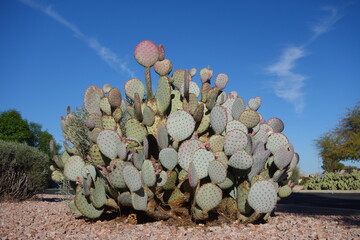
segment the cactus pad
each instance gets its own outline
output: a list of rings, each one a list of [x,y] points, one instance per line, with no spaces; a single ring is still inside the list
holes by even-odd
[[[290,144],[285,144],[287,145],[280,146],[276,151],[274,155],[274,162],[278,169],[282,169],[289,165],[291,162],[293,158],[294,154],[294,149],[292,145]]]
[[[125,125],[126,132],[126,136],[129,138],[131,138],[137,140],[138,142],[142,142],[144,138],[145,138],[147,134],[147,130],[142,123],[140,123],[137,119],[133,118],[132,118],[128,120],[127,121]]]
[[[155,72],[161,76],[165,76],[169,74],[171,72],[172,68],[172,64],[170,60],[168,59],[164,59],[164,60],[156,62],[154,65],[154,68]]]
[[[152,66],[158,61],[159,57],[159,49],[157,45],[150,41],[141,41],[135,48],[134,52],[134,56],[137,62],[141,65],[145,67],[150,67]]]
[[[280,146],[285,145],[289,143],[288,139],[284,134],[280,133],[274,133],[270,135],[267,142],[266,147],[268,149],[274,154],[275,154],[277,150]]]
[[[142,179],[146,186],[147,186],[151,187],[155,185],[156,181],[156,179],[155,170],[151,161],[149,160],[145,160],[142,166],[141,171],[141,175]]]
[[[181,110],[179,110],[170,114],[167,121],[167,129],[170,136],[177,141],[181,141],[191,136],[194,130],[195,126],[195,122],[193,118],[190,114],[185,111]]]
[[[272,118],[268,120],[267,123],[269,125],[272,127],[274,132],[277,133],[281,133],[284,129],[284,123],[278,118]]]
[[[248,169],[252,166],[253,162],[253,157],[244,150],[241,150],[236,152],[230,157],[229,161],[229,165],[235,168],[240,169],[244,169],[242,170]]]
[[[225,129],[228,119],[226,108],[222,106],[215,106],[212,110],[210,115],[211,125],[213,129],[216,134],[221,134]]]
[[[275,207],[277,200],[277,189],[275,189],[273,182],[269,180],[259,180],[252,185],[249,192],[248,201],[249,205],[258,213],[268,213],[272,211]]]
[[[162,114],[167,110],[170,104],[171,96],[171,88],[168,80],[167,77],[160,77],[158,81],[158,85],[155,97],[158,110]]]
[[[141,100],[142,98],[143,100],[145,89],[144,84],[138,79],[134,78],[129,80],[125,83],[125,92],[127,96],[128,97],[134,101],[135,99],[135,93],[139,93],[138,94]]]
[[[118,154],[118,150],[121,143],[120,144],[121,141],[119,135],[115,132],[111,130],[104,130],[99,133],[99,134],[97,138],[97,143],[101,152],[107,157],[111,159],[112,159],[116,158]]]
[[[205,211],[209,211],[216,207],[221,201],[222,199],[222,191],[219,187],[212,183],[207,183],[200,187],[195,197],[196,202],[201,209]]]
[[[203,143],[197,140],[193,139],[194,140],[189,140],[185,141],[180,145],[178,153],[178,157],[179,165],[184,169],[187,171],[188,171],[189,165],[192,160],[192,156],[196,150],[200,149],[203,145]]]
[[[195,151],[192,157],[193,160],[192,161],[196,170],[198,178],[201,179],[202,179],[208,176],[208,167],[210,162],[214,160],[215,160],[215,158],[213,154],[205,149],[199,149]]]
[[[259,97],[255,97],[257,98],[252,98],[248,101],[248,105],[251,110],[256,111],[258,110],[261,104],[261,98]]]
[[[224,146],[224,151],[226,155],[231,155],[235,153],[237,151],[243,150],[247,145],[248,141],[247,135],[243,132],[240,130],[236,129],[226,133],[225,137]]]
[[[71,156],[66,162],[64,168],[64,174],[69,180],[74,181],[78,181],[82,179],[82,169],[85,165],[85,163],[83,159],[81,157],[77,156]]]
[[[229,79],[227,75],[228,74],[220,73],[216,78],[215,83],[216,87],[220,89],[221,90],[223,90],[226,86]]]
[[[80,211],[82,215],[87,217],[93,219],[100,217],[104,210],[105,209],[97,209],[90,203],[88,201],[82,188],[78,187],[74,202],[75,202],[76,208]]]
[[[229,122],[228,123],[226,126],[226,132],[227,132],[237,129],[242,131],[247,134],[248,133],[248,129],[247,128],[244,124],[237,120],[233,120]]]
[[[162,165],[167,169],[171,171],[172,170],[173,170],[178,163],[178,154],[176,150],[172,148],[165,148],[161,150],[159,154],[159,159]]]
[[[104,93],[102,89],[96,86],[91,86],[87,88],[87,89],[84,96],[84,102],[85,108],[89,114],[96,113],[100,115],[101,115],[100,106],[100,100],[103,96],[104,98]]]
[[[98,178],[94,183],[94,189],[93,187],[90,191],[90,197],[91,201],[95,208],[102,208],[105,204],[107,199],[106,198],[106,193],[104,183],[102,179]]]
[[[227,170],[226,168],[220,161],[216,160],[215,161],[211,161],[209,164],[208,169],[209,176],[212,182],[215,183],[215,184],[224,182],[226,178],[227,174]]]
[[[139,171],[132,165],[126,165],[123,170],[123,174],[125,182],[130,191],[134,192],[139,190],[142,186],[142,182]]]
[[[244,110],[240,115],[239,121],[243,123],[247,128],[252,128],[256,126],[260,121],[260,117],[258,113],[253,110]]]

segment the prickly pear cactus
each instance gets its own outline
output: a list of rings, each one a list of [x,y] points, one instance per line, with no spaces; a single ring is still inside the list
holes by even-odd
[[[229,80],[229,75],[222,73],[218,74],[212,85],[213,70],[208,67],[198,71],[193,68],[189,71],[182,69],[175,70],[171,73],[173,66],[170,60],[165,58],[164,46],[148,41],[143,41],[135,47],[134,55],[137,62],[145,68],[145,80],[133,78],[125,83],[123,95],[119,89],[106,84],[102,87],[92,86],[85,90],[84,99],[85,114],[80,117],[69,111],[61,123],[65,139],[64,146],[66,150],[59,156],[53,156],[57,167],[52,167],[54,181],[70,180],[77,191],[74,200],[70,206],[76,216],[81,215],[90,218],[98,218],[110,209],[131,208],[135,211],[143,211],[155,219],[179,218],[186,215],[195,221],[202,220],[211,220],[211,216],[218,214],[243,222],[252,222],[267,218],[274,209],[278,200],[291,194],[291,185],[288,180],[299,161],[299,156],[287,137],[283,134],[284,124],[280,119],[273,117],[266,121],[258,111],[262,101],[260,97],[250,98],[247,104],[234,90],[228,94],[224,90]],[[157,88],[153,93],[150,71],[152,66],[158,75]]]

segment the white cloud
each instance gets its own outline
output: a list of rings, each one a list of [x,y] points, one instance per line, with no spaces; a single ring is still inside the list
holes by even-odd
[[[301,113],[305,106],[304,93],[303,86],[304,88],[304,83],[307,78],[304,74],[296,73],[295,74],[294,69],[298,60],[306,56],[306,47],[325,33],[331,30],[333,26],[341,17],[335,7],[326,7],[322,9],[331,13],[330,14],[314,25],[312,29],[312,34],[307,43],[301,46],[290,47],[283,49],[283,52],[279,59],[274,63],[266,68],[267,73],[276,77],[276,80],[271,84],[276,96],[280,97],[293,104],[297,113]]]
[[[125,61],[118,57],[116,53],[115,53],[110,49],[104,46],[95,39],[87,36],[79,30],[76,26],[65,19],[59,14],[50,7],[52,6],[45,6],[31,0],[19,0],[29,6],[33,8],[41,11],[67,28],[73,32],[76,37],[83,41],[92,49],[96,52],[99,57],[111,67],[116,70],[126,73],[130,77],[134,78],[135,74],[127,65],[126,61]]]

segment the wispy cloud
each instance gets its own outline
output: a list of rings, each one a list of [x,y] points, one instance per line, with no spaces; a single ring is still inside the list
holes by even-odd
[[[272,84],[275,95],[293,104],[297,113],[301,113],[305,106],[304,94],[305,95],[303,88],[305,81],[308,77],[303,74],[295,73],[294,70],[297,61],[307,55],[306,47],[307,47],[325,33],[331,30],[335,23],[340,20],[342,16],[338,12],[337,8],[328,6],[321,9],[328,12],[328,16],[322,19],[312,27],[312,34],[307,42],[303,45],[285,48],[279,59],[274,63],[266,68],[267,73],[276,77],[276,79]]]
[[[104,46],[100,43],[94,38],[89,37],[79,30],[79,28],[67,20],[58,13],[51,8],[51,6],[45,6],[31,0],[19,0],[23,3],[35,9],[39,10],[47,15],[70,30],[71,30],[74,35],[79,39],[85,42],[87,46],[94,50],[99,57],[111,67],[116,70],[124,73],[131,77],[135,76],[134,72],[128,67],[126,62],[110,49]]]

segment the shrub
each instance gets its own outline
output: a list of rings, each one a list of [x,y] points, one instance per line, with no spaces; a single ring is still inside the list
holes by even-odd
[[[11,198],[9,199],[23,200],[33,196],[37,191],[42,190],[47,186],[49,164],[49,160],[48,156],[37,149],[21,143],[13,142],[7,142],[0,140],[0,199]]]
[[[313,190],[360,190],[360,171],[355,170],[351,173],[347,173],[343,174],[339,173],[334,173],[326,172],[321,176],[317,175],[313,175],[305,182],[304,183],[304,189]]]

